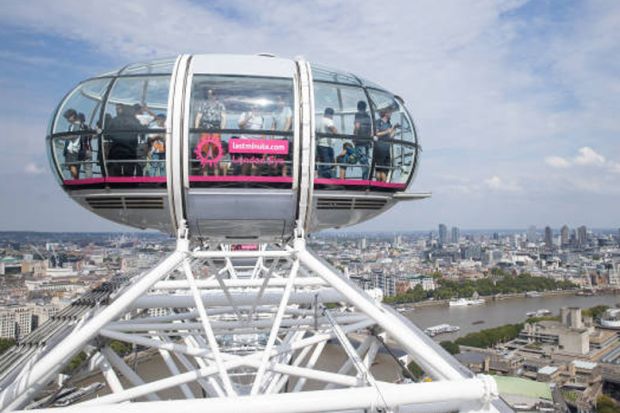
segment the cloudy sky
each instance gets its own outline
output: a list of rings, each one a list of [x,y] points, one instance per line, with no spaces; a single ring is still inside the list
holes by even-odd
[[[619,227],[620,195],[620,1],[498,1],[494,0],[450,1],[276,1],[269,0],[175,1],[159,0],[105,1],[30,1],[0,2],[0,134],[3,160],[0,169],[0,230],[120,230],[119,226],[100,219],[74,204],[58,187],[49,170],[44,147],[45,128],[51,112],[64,94],[81,79],[136,61],[185,53],[250,53],[269,52],[285,57],[305,56],[308,60],[348,70],[382,85],[403,97],[415,118],[423,147],[422,164],[412,190],[433,192],[432,199],[399,206],[388,213],[355,229],[412,230],[435,228],[439,222],[466,228],[524,228],[530,225]]]

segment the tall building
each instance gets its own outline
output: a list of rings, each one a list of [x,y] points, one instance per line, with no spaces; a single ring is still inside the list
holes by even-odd
[[[553,234],[552,229],[548,226],[545,227],[544,238],[545,246],[548,248],[552,248],[553,246]]]
[[[587,230],[586,226],[579,226],[577,230],[577,246],[581,248],[586,246],[587,244]]]
[[[532,243],[537,242],[537,237],[536,226],[531,226],[528,228],[527,235],[527,241]]]
[[[439,224],[438,230],[439,234],[439,245],[445,245],[447,241],[447,226],[443,224]]]
[[[383,296],[394,296],[396,293],[396,277],[392,275],[387,275],[380,271],[373,273],[373,284],[374,288],[377,288],[383,291]]]
[[[564,225],[561,229],[561,246],[565,246],[569,244],[569,229],[567,225]]]
[[[452,227],[451,232],[451,242],[457,244],[459,243],[460,239],[460,231],[458,227]]]

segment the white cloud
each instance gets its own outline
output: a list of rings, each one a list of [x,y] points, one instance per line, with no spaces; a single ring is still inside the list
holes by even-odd
[[[41,165],[34,162],[30,162],[25,165],[24,170],[25,173],[33,175],[37,175],[48,172],[47,169],[42,167]]]
[[[583,147],[579,149],[579,154],[574,160],[575,164],[579,165],[590,166],[599,166],[604,165],[606,161],[604,157],[589,147]]]
[[[610,161],[590,147],[585,146],[579,149],[577,155],[570,159],[558,156],[549,156],[545,158],[545,163],[553,168],[564,169],[574,165],[583,166],[588,166],[605,167],[613,171],[618,171],[620,164],[616,162]]]
[[[512,181],[508,182],[495,175],[489,178],[484,181],[487,187],[492,190],[496,191],[515,192],[523,190],[516,182]]]
[[[545,158],[545,163],[555,168],[567,168],[572,164],[567,159],[557,156],[550,156]]]

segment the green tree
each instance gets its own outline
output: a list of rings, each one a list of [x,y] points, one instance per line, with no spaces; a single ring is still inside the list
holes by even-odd
[[[123,356],[130,353],[132,350],[132,345],[128,343],[122,342],[117,340],[113,340],[109,343],[109,347],[116,353],[120,356]]]
[[[87,354],[84,352],[80,352],[80,353],[73,357],[69,362],[63,371],[66,374],[70,374],[77,370],[87,358]]]
[[[522,323],[517,324],[510,324],[494,328],[482,330],[478,332],[468,334],[455,340],[455,344],[470,346],[472,347],[485,348],[491,347],[501,342],[510,341],[518,336],[523,327]]]
[[[423,377],[424,373],[422,369],[415,361],[411,361],[407,366],[407,369],[414,378],[419,379]]]
[[[460,350],[459,345],[454,342],[450,341],[441,341],[439,344],[447,351],[451,354],[459,354]]]
[[[16,341],[14,339],[0,338],[0,354],[4,353],[7,350],[14,345],[15,345]]]
[[[597,398],[596,409],[597,413],[620,413],[620,408],[613,399],[605,395],[602,395]]]
[[[599,317],[608,309],[609,309],[609,306],[605,305],[599,305],[592,307],[582,310],[582,315],[585,316],[589,316],[595,319]]]

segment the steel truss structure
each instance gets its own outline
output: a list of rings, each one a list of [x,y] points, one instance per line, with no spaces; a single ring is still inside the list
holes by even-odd
[[[54,408],[55,413],[64,410],[88,413],[198,411],[221,412],[428,412],[455,411],[480,412],[506,411],[493,379],[483,375],[474,376],[400,314],[374,301],[306,247],[306,241],[300,236],[288,245],[260,245],[256,251],[235,251],[228,245],[190,247],[190,239],[180,236],[175,251],[151,270],[139,276],[111,295],[109,304],[96,307],[72,323],[72,331],[29,357],[0,394],[0,408],[5,412],[35,407],[37,411],[51,410],[37,401],[70,360],[81,351],[88,355],[87,369],[101,372],[110,393],[64,408]],[[374,373],[373,363],[387,343],[388,347],[399,348],[421,367],[432,380],[389,382]],[[131,344],[162,360],[168,370],[164,377],[148,381],[110,347],[113,340]],[[319,369],[319,362],[328,350],[344,355],[344,361]],[[175,400],[163,400],[161,393],[174,388],[181,395]]]

